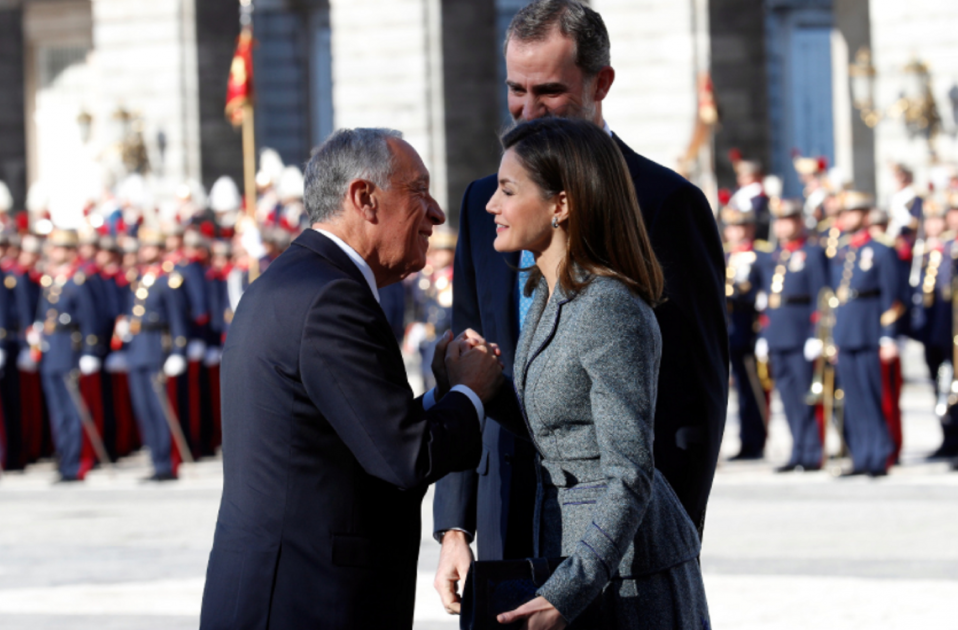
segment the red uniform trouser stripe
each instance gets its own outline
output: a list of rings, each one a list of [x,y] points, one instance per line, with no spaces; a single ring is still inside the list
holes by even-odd
[[[222,441],[221,409],[220,390],[220,369],[219,365],[215,365],[208,368],[208,376],[210,384],[210,391],[212,419],[213,424],[212,447],[214,449],[218,447]]]
[[[900,398],[903,379],[901,362],[900,358],[896,357],[890,361],[882,361],[881,365],[882,381],[882,408],[890,436],[894,446],[893,452],[889,455],[888,464],[890,466],[897,462],[903,445],[903,439]]]
[[[201,451],[201,384],[200,380],[202,367],[200,361],[192,361],[188,363],[188,385],[189,415],[190,445],[194,458],[199,458]]]
[[[118,456],[125,456],[133,452],[142,442],[142,438],[138,438],[138,430],[133,412],[128,380],[126,374],[122,373],[111,374],[113,382],[114,412],[116,416],[117,427],[116,432],[117,452]]]
[[[173,413],[176,421],[180,422],[182,428],[181,411],[179,407],[178,390],[178,383],[176,378],[167,378],[167,396],[169,403],[169,408]],[[182,461],[182,457],[177,442],[173,437],[171,432],[171,466],[173,474],[177,474],[178,466]]]
[[[31,463],[37,460],[42,456],[43,446],[43,414],[41,384],[39,373],[21,371],[20,376],[21,408],[21,415],[23,426],[23,438],[26,463]]]

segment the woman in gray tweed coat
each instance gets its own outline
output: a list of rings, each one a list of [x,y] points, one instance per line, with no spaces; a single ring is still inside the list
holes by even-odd
[[[503,137],[505,151],[499,171],[499,187],[487,207],[497,223],[496,251],[530,250],[537,260],[524,290],[534,289],[534,300],[523,325],[515,361],[514,388],[504,387],[488,411],[513,431],[534,440],[540,459],[535,525],[537,557],[567,557],[529,603],[498,617],[504,623],[526,619],[530,628],[565,628],[597,600],[605,628],[708,629],[709,615],[698,561],[700,546],[697,531],[667,481],[654,467],[652,445],[661,338],[652,307],[662,297],[663,276],[650,246],[625,163],[612,139],[602,129],[586,121],[544,119],[521,124]]]

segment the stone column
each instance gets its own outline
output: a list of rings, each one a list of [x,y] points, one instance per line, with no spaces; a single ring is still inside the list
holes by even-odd
[[[611,62],[616,71],[616,79],[603,106],[603,113],[611,129],[635,151],[670,168],[676,168],[680,157],[685,153],[692,135],[697,108],[696,89],[697,64],[694,3],[689,1],[653,0],[638,2],[631,0],[594,0],[589,4],[601,14],[609,32],[611,44]]]
[[[848,66],[854,61],[857,51],[863,47],[871,48],[871,32],[869,12],[869,0],[833,0],[835,23],[841,45],[833,46],[833,53],[836,57],[834,66],[835,84],[836,106],[836,130],[844,128],[845,134],[836,134],[836,161],[841,165],[840,156],[846,155],[850,166],[848,174],[857,189],[874,194],[876,186],[875,169],[875,133],[863,121],[858,111],[854,110],[848,77]]]
[[[498,135],[500,127],[499,98],[501,83],[498,72],[499,59],[502,54],[496,27],[496,4],[494,0],[442,0],[442,39],[446,154],[447,160],[448,204],[446,208],[451,225],[457,225],[460,202],[467,186],[473,181],[497,171],[500,154]]]
[[[24,104],[24,43],[22,27],[22,9],[18,6],[0,6],[0,178],[9,188],[14,200],[14,210],[22,209],[25,200],[26,178],[26,146]]]
[[[763,0],[711,0],[709,10],[712,69],[712,77],[720,115],[720,127],[715,137],[716,173],[719,187],[735,188],[735,175],[727,155],[730,149],[739,148],[745,158],[759,160],[765,169],[770,169],[770,143],[768,109]]]
[[[335,127],[388,127],[402,131],[406,140],[419,152],[431,174],[433,194],[444,209],[448,207],[445,145],[441,21],[441,0],[393,0],[384,3],[378,0],[330,0],[330,16],[331,20]]]

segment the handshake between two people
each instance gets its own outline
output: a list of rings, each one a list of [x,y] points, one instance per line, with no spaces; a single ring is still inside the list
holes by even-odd
[[[485,405],[493,398],[504,379],[502,372],[504,367],[500,359],[501,351],[497,344],[488,342],[472,329],[467,329],[454,339],[452,331],[447,331],[438,341],[431,366],[436,380],[435,398],[438,402],[453,386],[461,385],[469,387]]]

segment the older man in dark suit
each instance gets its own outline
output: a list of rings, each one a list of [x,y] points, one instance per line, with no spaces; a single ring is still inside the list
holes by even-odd
[[[635,153],[619,137],[612,135],[627,162],[652,245],[666,275],[665,303],[655,310],[663,341],[655,424],[655,465],[670,483],[701,534],[724,426],[728,391],[728,343],[725,320],[723,251],[711,210],[701,191],[676,173]],[[505,51],[509,108],[515,121],[551,116],[585,118],[610,131],[603,118],[602,104],[616,76],[610,62],[608,33],[599,14],[578,2],[567,0],[536,0],[518,12],[508,30]],[[459,612],[456,583],[464,578],[472,556],[467,542],[477,535],[479,559],[517,558],[532,555],[532,510],[535,494],[534,449],[492,421],[483,428],[483,455],[478,469],[448,476],[437,484],[434,506],[434,532],[443,545],[435,585],[448,612]],[[498,186],[495,175],[472,182],[463,199],[454,280],[453,329],[473,329],[500,346],[506,372],[510,377],[519,328],[528,305],[519,293],[516,268],[531,266],[531,258],[494,252],[495,224],[484,208]]]
[[[200,628],[408,629],[412,627],[417,562],[421,533],[421,502],[427,485],[449,472],[475,468],[479,458],[483,405],[501,381],[501,368],[492,346],[444,342],[449,391],[436,403],[436,394],[416,400],[409,387],[400,351],[378,299],[378,290],[422,268],[432,228],[444,221],[444,215],[429,193],[429,173],[412,147],[396,132],[372,129],[337,131],[312,157],[306,171],[306,203],[313,225],[246,291],[233,320],[222,359],[224,489],[204,595]]]

